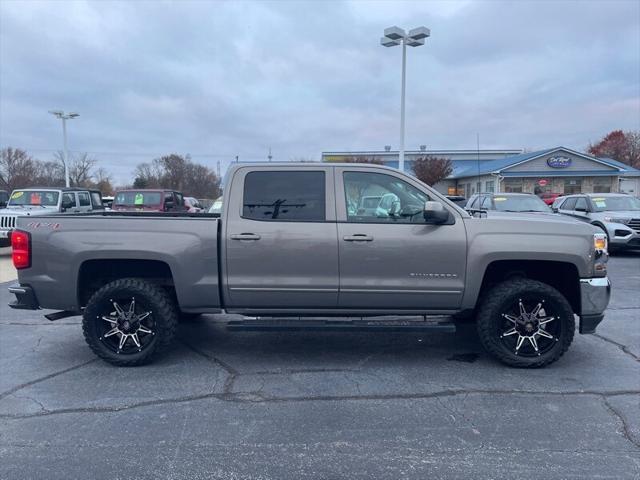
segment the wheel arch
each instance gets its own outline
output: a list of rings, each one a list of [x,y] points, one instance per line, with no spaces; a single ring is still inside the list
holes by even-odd
[[[540,260],[497,260],[490,263],[485,271],[476,303],[476,307],[487,292],[496,285],[512,278],[526,278],[536,280],[551,286],[564,295],[575,313],[581,312],[580,279],[578,269],[574,264],[567,262]]]
[[[171,293],[176,301],[176,296],[173,273],[168,263],[160,260],[138,259],[109,259],[94,259],[86,260],[80,265],[78,273],[77,290],[78,305],[82,307],[86,305],[90,297],[103,286],[115,280],[132,277],[144,279],[163,287]]]

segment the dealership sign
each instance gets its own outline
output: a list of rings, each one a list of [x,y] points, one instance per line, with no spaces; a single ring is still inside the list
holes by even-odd
[[[563,156],[553,156],[555,157],[550,157],[547,161],[548,166],[552,167],[553,168],[566,168],[570,166],[571,164],[571,158]]]

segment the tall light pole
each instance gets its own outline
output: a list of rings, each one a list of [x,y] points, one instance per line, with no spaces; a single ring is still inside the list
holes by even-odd
[[[406,74],[406,46],[417,47],[425,44],[425,39],[430,36],[430,30],[423,26],[418,27],[411,30],[407,33],[402,29],[396,26],[384,29],[384,35],[380,41],[381,45],[385,47],[390,47],[402,45],[402,72],[401,95],[401,110],[400,133],[399,163],[398,168],[404,172],[404,164],[405,150],[404,146],[405,134],[405,96]]]
[[[50,115],[51,114],[62,120],[63,132],[63,158],[65,174],[65,183],[66,187],[70,186],[68,163],[67,133],[66,126],[66,120],[75,118],[79,116],[79,113],[71,112],[67,114],[59,110],[49,111]]]

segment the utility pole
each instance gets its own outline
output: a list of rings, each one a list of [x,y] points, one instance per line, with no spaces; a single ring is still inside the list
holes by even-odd
[[[59,110],[49,111],[50,115],[51,114],[62,120],[63,134],[63,158],[65,178],[65,184],[67,188],[70,187],[69,171],[68,166],[68,154],[67,137],[66,120],[76,118],[80,114],[73,112],[66,114],[62,111]]]
[[[271,147],[269,147],[268,161],[271,162],[272,160],[272,156]]]
[[[425,41],[430,35],[430,30],[423,26],[412,29],[408,33],[404,30],[396,26],[384,29],[384,35],[380,40],[381,45],[385,47],[402,46],[402,63],[401,86],[401,108],[400,131],[400,139],[399,162],[398,167],[400,171],[404,171],[405,159],[405,101],[406,79],[406,46],[416,47],[424,45]]]

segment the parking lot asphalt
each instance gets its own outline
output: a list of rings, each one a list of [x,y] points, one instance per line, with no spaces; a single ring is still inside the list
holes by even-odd
[[[154,364],[136,368],[116,368],[96,359],[84,343],[78,317],[50,323],[37,312],[9,310],[8,282],[0,285],[0,478],[94,478],[98,479],[169,478],[271,479],[400,478],[589,478],[636,479],[640,477],[640,252],[613,256],[609,265],[614,294],[608,312],[596,335],[576,335],[572,348],[556,363],[540,371],[505,368],[483,353],[472,327],[453,334],[383,333],[287,333],[227,332],[223,316],[207,316],[181,325],[175,349]]]

